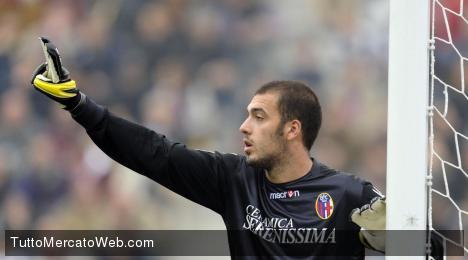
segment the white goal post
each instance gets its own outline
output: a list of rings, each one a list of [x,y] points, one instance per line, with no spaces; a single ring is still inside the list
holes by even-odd
[[[386,180],[387,210],[386,230],[425,230],[427,225],[427,196],[426,179],[428,160],[428,116],[429,70],[429,0],[390,0],[389,30],[389,60],[388,83],[388,123],[387,146],[387,175]],[[424,255],[426,242],[425,235],[415,241],[402,241],[401,233],[395,232],[387,232],[386,251],[391,259],[425,259]],[[422,253],[412,257],[396,256],[401,252],[415,252],[415,249]],[[413,247],[406,249],[401,247],[404,246]],[[420,232],[422,236],[426,232]]]

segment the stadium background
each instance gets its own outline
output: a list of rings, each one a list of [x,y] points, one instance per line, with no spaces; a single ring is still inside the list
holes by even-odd
[[[323,108],[324,124],[312,152],[313,156],[335,168],[346,170],[369,180],[385,193],[388,24],[388,0],[337,1],[259,1],[247,0],[188,1],[178,0],[156,1],[133,0],[75,1],[5,0],[0,2],[0,222],[4,229],[212,229],[223,228],[222,220],[216,215],[172,193],[146,178],[134,173],[112,161],[99,151],[69,115],[52,102],[34,91],[29,83],[32,71],[44,60],[37,36],[46,36],[58,46],[64,63],[85,93],[117,114],[145,125],[193,148],[242,153],[241,138],[238,128],[246,115],[245,109],[254,90],[262,84],[275,79],[298,79],[308,82],[319,94]],[[453,213],[441,211],[434,218],[441,223],[454,218]],[[448,53],[441,57],[447,68],[452,68],[455,64]],[[459,192],[467,205],[463,183],[452,183]],[[459,76],[447,69],[444,74],[448,79],[459,80]],[[455,114],[453,120],[462,125],[468,123],[467,119]],[[468,47],[467,32],[460,30],[459,36]]]

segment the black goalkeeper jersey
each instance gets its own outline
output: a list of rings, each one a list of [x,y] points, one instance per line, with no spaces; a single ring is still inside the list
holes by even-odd
[[[264,258],[269,259],[274,256],[282,259],[291,258],[303,258],[310,259],[323,258],[364,259],[364,248],[359,239],[358,233],[360,228],[349,219],[351,209],[361,207],[379,194],[370,183],[351,175],[329,168],[314,158],[312,169],[304,176],[288,183],[276,184],[269,182],[263,169],[253,167],[248,165],[244,156],[188,149],[183,144],[172,142],[163,136],[153,131],[115,116],[88,98],[86,103],[73,114],[74,119],[84,127],[91,138],[106,154],[119,163],[149,178],[192,201],[211,209],[221,215],[226,225],[231,256],[235,258]]]

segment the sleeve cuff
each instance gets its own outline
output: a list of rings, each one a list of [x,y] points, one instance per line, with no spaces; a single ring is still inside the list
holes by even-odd
[[[72,118],[81,125],[88,131],[95,130],[102,121],[106,115],[107,111],[103,106],[97,104],[91,99],[86,96],[84,102],[71,111]]]

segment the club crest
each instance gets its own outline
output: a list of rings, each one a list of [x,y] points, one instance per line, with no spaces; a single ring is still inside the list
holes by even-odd
[[[315,207],[317,214],[320,218],[324,220],[330,218],[333,213],[334,207],[334,203],[332,197],[327,193],[320,193],[317,197],[315,204]]]

